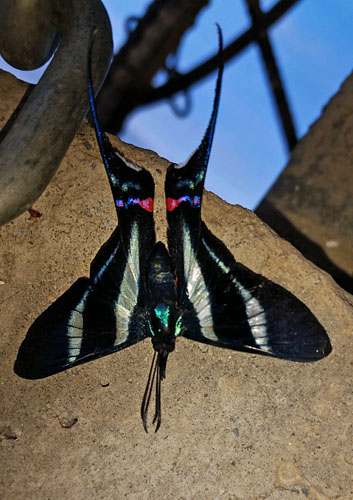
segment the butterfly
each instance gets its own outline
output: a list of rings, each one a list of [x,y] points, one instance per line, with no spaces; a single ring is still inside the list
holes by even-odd
[[[154,182],[148,171],[126,159],[122,153],[114,148],[100,127],[96,113],[89,55],[88,84],[90,103],[97,140],[110,184],[118,216],[118,225],[91,263],[89,278],[80,278],[46,310],[39,316],[30,328],[19,350],[14,369],[19,376],[30,379],[42,378],[121,350],[150,336],[154,353],[141,408],[142,423],[146,431],[149,404],[155,386],[155,412],[153,422],[156,432],[161,424],[161,381],[165,378],[168,355],[174,350],[176,339],[181,336],[199,342],[235,350],[263,354],[294,361],[317,361],[331,352],[330,341],[324,329],[306,306],[291,293],[236,261],[228,249],[207,227],[200,217],[204,182],[213,139],[220,98],[223,68],[222,55],[222,33],[217,25],[219,41],[219,67],[212,113],[208,126],[200,145],[186,163],[168,165],[165,182],[168,250],[162,242],[156,242],[153,216]]]

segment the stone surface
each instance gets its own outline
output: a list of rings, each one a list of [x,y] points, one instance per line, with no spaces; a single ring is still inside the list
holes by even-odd
[[[92,129],[83,125],[52,182],[33,208],[42,214],[39,219],[24,214],[0,230],[0,376],[0,423],[5,435],[0,442],[0,497],[7,500],[82,499],[184,499],[271,500],[328,499],[349,500],[353,498],[352,424],[352,390],[353,298],[337,286],[329,276],[304,259],[290,244],[280,238],[248,210],[227,204],[211,193],[205,193],[203,215],[211,231],[221,238],[240,262],[286,287],[308,305],[327,330],[333,346],[331,356],[315,364],[300,364],[214,348],[200,349],[196,343],[180,338],[168,362],[167,375],[162,387],[163,421],[158,433],[145,434],[140,418],[140,407],[152,354],[151,341],[147,340],[121,352],[39,381],[22,380],[13,373],[13,364],[20,344],[33,320],[77,278],[88,274],[91,260],[116,225],[114,205]],[[127,158],[150,169],[157,183],[155,217],[159,238],[165,235],[163,180],[167,162],[152,152],[137,149],[112,138]],[[58,416],[68,416],[78,420],[70,427],[62,427]],[[102,388],[102,380],[109,380],[109,385]]]
[[[292,153],[290,161],[256,210],[257,214],[280,234],[295,245],[308,258],[334,276],[337,282],[353,294],[353,119],[353,74],[351,74],[342,85],[338,92],[325,107],[321,116],[299,142]]]

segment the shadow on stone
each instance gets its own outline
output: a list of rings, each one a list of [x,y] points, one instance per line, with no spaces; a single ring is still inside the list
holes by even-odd
[[[296,248],[309,260],[319,267],[327,272],[332,276],[336,283],[348,292],[353,294],[353,278],[330,260],[322,248],[316,243],[311,240],[297,229],[282,213],[269,202],[265,200],[260,203],[255,211],[256,215],[280,235],[280,236],[288,241]]]

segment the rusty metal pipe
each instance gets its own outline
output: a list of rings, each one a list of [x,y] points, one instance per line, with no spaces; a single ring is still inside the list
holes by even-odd
[[[58,48],[50,64],[40,80],[30,93],[18,115],[6,132],[0,144],[0,225],[8,222],[30,208],[47,186],[57,169],[89,107],[87,88],[87,58],[90,36],[93,29],[97,28],[93,50],[93,65],[94,86],[98,90],[106,74],[112,53],[112,39],[111,28],[108,16],[100,0],[2,0],[0,10],[0,51],[11,65],[15,63],[26,69],[39,66],[49,58],[55,46],[55,42],[59,41]],[[25,46],[32,48],[22,59],[21,52]],[[32,36],[37,41],[31,44]],[[21,26],[27,27],[21,32]],[[9,43],[9,38],[16,38]],[[43,30],[35,36],[38,30]]]

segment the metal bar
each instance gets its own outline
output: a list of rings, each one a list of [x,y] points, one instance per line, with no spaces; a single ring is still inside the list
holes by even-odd
[[[270,41],[266,30],[263,26],[263,20],[264,14],[261,10],[258,0],[246,0],[249,12],[252,19],[252,24],[255,34],[257,43],[261,52],[263,61],[269,82],[277,108],[277,111],[282,125],[282,129],[290,152],[297,143],[297,137],[292,117],[289,106],[281,79],[280,73],[275,59]]]
[[[54,25],[61,37],[59,46],[50,64],[39,82],[33,89],[15,119],[10,122],[2,136],[0,147],[0,225],[8,222],[30,208],[49,183],[60,163],[89,107],[87,87],[87,57],[90,37],[93,29],[98,28],[93,53],[93,68],[95,89],[99,87],[106,73],[112,51],[112,39],[109,18],[100,0],[53,0],[50,23]],[[16,37],[14,42],[21,44],[22,31],[11,28],[13,16],[19,16],[20,23],[31,24],[34,32],[41,28],[42,17],[39,9],[27,9],[29,2],[33,8],[42,2],[24,0],[2,0],[0,12],[2,30],[8,26],[7,37]],[[11,56],[8,45],[6,51],[7,59],[12,60]],[[37,52],[32,59],[41,59]]]

